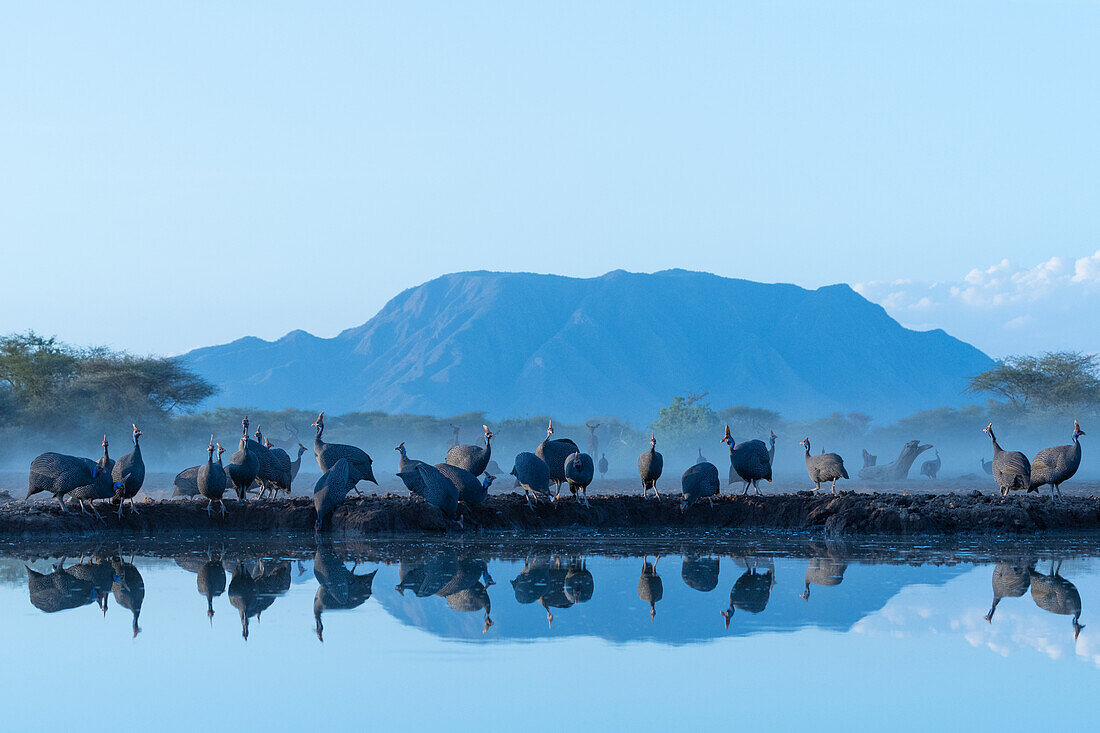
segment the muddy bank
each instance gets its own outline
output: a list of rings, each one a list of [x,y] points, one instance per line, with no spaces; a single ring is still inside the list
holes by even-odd
[[[866,534],[951,534],[968,532],[984,534],[1017,534],[1051,530],[1100,530],[1100,500],[1089,497],[1064,497],[1056,503],[1046,497],[1016,496],[1004,498],[976,492],[927,495],[845,493],[834,495],[803,492],[758,496],[723,495],[681,513],[677,496],[646,500],[637,495],[608,495],[592,497],[589,509],[569,499],[531,509],[519,494],[496,495],[470,513],[463,528],[424,501],[394,494],[372,495],[349,499],[326,520],[325,532],[362,536],[416,532],[467,534],[480,530],[532,532],[563,529],[765,529],[812,531],[827,537]],[[56,504],[31,504],[18,500],[0,503],[0,534],[8,538],[70,534],[79,535],[115,530],[149,534],[172,531],[200,533],[208,530],[313,532],[314,512],[310,498],[295,497],[273,501],[226,502],[227,516],[208,516],[204,502],[189,500],[147,500],[137,504],[139,513],[124,512],[121,517],[105,510],[103,521],[76,512],[62,513]]]

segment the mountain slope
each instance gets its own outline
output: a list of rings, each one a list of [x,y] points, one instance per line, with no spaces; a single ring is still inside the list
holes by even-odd
[[[272,343],[253,338],[192,351],[182,360],[222,388],[210,406],[297,407],[332,411],[377,410],[446,415],[481,409],[498,418],[545,411],[569,420],[607,414],[647,421],[676,394],[704,391],[715,408],[741,404],[771,408],[793,418],[859,410],[883,420],[931,407],[965,404],[966,378],[990,366],[989,357],[942,331],[916,332],[903,328],[882,309],[841,284],[810,291],[793,285],[758,283],[672,269],[650,275],[617,271],[589,279],[522,273],[467,272],[443,276],[398,294],[369,322],[325,340],[297,330]]]

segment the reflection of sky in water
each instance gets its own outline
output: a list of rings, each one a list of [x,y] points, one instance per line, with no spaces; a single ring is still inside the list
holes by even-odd
[[[325,611],[323,645],[315,636],[313,562],[292,562],[290,588],[251,622],[249,640],[242,640],[239,616],[225,592],[215,599],[212,624],[192,573],[165,559],[135,559],[146,586],[138,638],[131,638],[131,615],[111,597],[106,618],[94,604],[47,615],[31,605],[21,563],[6,557],[0,583],[0,647],[6,652],[0,680],[8,704],[2,714],[6,730],[44,729],[66,724],[85,731],[150,727],[162,731],[207,729],[280,730],[336,725],[389,729],[434,724],[453,730],[516,728],[528,730],[661,729],[708,726],[829,730],[1014,729],[1063,723],[1088,728],[1093,715],[1089,692],[1100,679],[1100,623],[1091,629],[1091,604],[1100,597],[1100,559],[1071,559],[1060,568],[1083,598],[1082,637],[1074,644],[1071,617],[1038,609],[1030,594],[1002,600],[991,625],[983,617],[990,605],[992,565],[885,565],[849,559],[839,586],[814,585],[808,601],[801,599],[808,559],[778,557],[760,565],[774,568],[775,583],[760,614],[737,608],[726,631],[721,618],[745,563],[722,558],[717,588],[704,593],[683,584],[680,556],[664,556],[657,565],[664,589],[653,620],[638,588],[642,559],[588,556],[595,589],[591,601],[552,610],[552,627],[540,603],[519,604],[510,582],[525,568],[522,561],[489,561],[492,627],[483,634],[484,612],[456,612],[443,597],[398,593],[399,566],[360,563],[357,574],[378,569],[371,598],[353,611]]]

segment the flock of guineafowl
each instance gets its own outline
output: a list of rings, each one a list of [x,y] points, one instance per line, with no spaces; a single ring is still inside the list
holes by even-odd
[[[216,504],[224,516],[223,495],[232,487],[239,501],[247,501],[249,490],[258,490],[260,498],[290,491],[306,448],[299,443],[296,460],[264,437],[259,429],[250,437],[248,417],[244,417],[237,451],[223,464],[224,448],[211,437],[205,463],[183,470],[175,479],[176,493],[206,498],[208,514]],[[144,482],[145,470],[140,444],[141,430],[133,425],[133,451],[115,461],[109,457],[107,436],[102,440],[103,454],[99,461],[51,452],[41,454],[31,462],[28,497],[46,490],[54,495],[66,513],[65,497],[77,501],[81,512],[101,518],[93,502],[110,502],[121,515],[128,500],[131,512],[137,511],[133,500]],[[481,505],[496,477],[489,473],[493,433],[484,425],[484,445],[452,445],[443,463],[433,464],[407,457],[404,442],[396,447],[399,455],[398,475],[410,492],[435,505],[449,518],[464,522],[464,508]],[[559,498],[564,483],[578,502],[588,507],[587,489],[595,475],[594,459],[569,438],[555,438],[552,420],[545,438],[533,452],[519,452],[510,473],[530,504]],[[1075,419],[1071,444],[1041,450],[1031,462],[1022,452],[1001,450],[990,423],[984,430],[993,445],[992,474],[1004,497],[1012,490],[1035,491],[1050,484],[1052,496],[1060,496],[1060,485],[1074,476],[1081,463],[1080,436],[1085,434]],[[318,531],[324,520],[362,480],[376,483],[370,455],[356,446],[324,442],[324,415],[322,411],[315,422],[314,455],[323,474],[315,484],[313,496]],[[729,483],[743,482],[745,494],[751,486],[759,495],[759,480],[771,481],[776,437],[773,431],[767,445],[759,439],[736,443],[727,425],[721,442],[728,444],[730,460]],[[717,467],[704,459],[700,451],[699,460],[681,475],[682,511],[719,493],[721,483]],[[799,443],[805,449],[805,467],[816,491],[829,481],[835,494],[837,480],[849,478],[842,457],[835,453],[812,454],[808,437]],[[644,497],[651,489],[658,500],[657,483],[663,472],[663,457],[651,435],[649,450],[639,455],[638,468]],[[607,471],[605,457],[600,462],[600,471]]]

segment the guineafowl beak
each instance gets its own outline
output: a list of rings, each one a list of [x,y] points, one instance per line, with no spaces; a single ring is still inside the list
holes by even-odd
[[[724,620],[724,627],[728,630],[730,623],[732,615],[732,611],[729,610],[721,612],[721,614]]]

